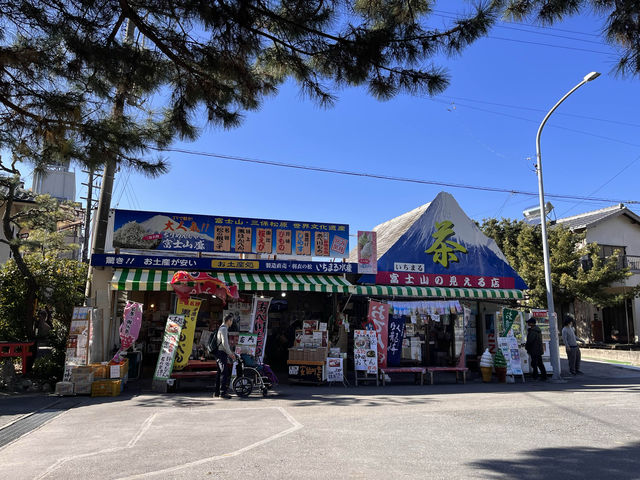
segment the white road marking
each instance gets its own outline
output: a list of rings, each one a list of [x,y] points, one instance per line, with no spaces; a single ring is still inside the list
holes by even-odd
[[[248,451],[290,434],[304,427],[282,407],[259,407],[257,408],[250,408],[254,410],[271,409],[277,409],[292,425],[290,428],[249,445],[234,451],[219,455],[213,456],[163,469],[125,477],[121,477],[117,480],[129,480],[164,474],[178,471],[187,468],[215,461],[233,457],[240,455]],[[235,408],[231,409],[225,409],[220,411],[233,410],[247,410],[247,408]]]
[[[62,458],[57,461],[40,475],[34,478],[37,480],[44,478],[59,468],[66,463],[70,461],[97,455],[101,455],[106,453],[110,453],[132,448],[133,448],[142,436],[150,427],[158,413],[151,414],[141,426],[138,431],[127,444],[125,447],[114,447],[72,456]]]

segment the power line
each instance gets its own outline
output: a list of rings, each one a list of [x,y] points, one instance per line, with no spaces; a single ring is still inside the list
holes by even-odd
[[[210,157],[240,162],[264,165],[342,175],[410,183],[442,186],[446,187],[503,193],[509,193],[537,197],[539,193],[525,191],[492,187],[444,182],[402,177],[398,177],[379,174],[333,169],[322,167],[310,166],[281,162],[262,160],[230,155],[207,152],[201,152],[175,148],[159,148],[151,147],[153,150],[167,152],[180,153],[189,155]],[[622,203],[635,204],[640,202],[633,200],[622,200],[570,195],[553,194],[545,193],[547,197],[598,202],[613,203]]]
[[[546,113],[547,110],[517,105],[499,103],[480,100],[463,97],[456,97],[445,95],[440,95],[440,97],[449,98],[453,100],[459,100],[466,101],[488,105],[496,106],[515,109]],[[595,117],[568,113],[558,112],[555,115],[567,116],[609,123],[626,126],[640,128],[640,124],[637,124],[615,120],[606,119]]]
[[[584,131],[556,125],[549,125],[549,127],[590,136],[596,138],[635,147],[640,147],[640,144],[625,141],[602,135],[600,135]],[[531,123],[539,123],[538,121],[515,115],[504,113],[469,105],[459,103],[455,103],[456,106],[463,106],[467,108],[497,115],[499,115],[524,121]],[[447,105],[451,105],[451,103],[446,101],[425,97],[420,98],[425,98],[435,102],[443,103]]]
[[[532,28],[541,29],[546,29],[555,31],[575,34],[594,37],[600,37],[600,35],[592,33],[582,32],[574,30],[564,29],[558,28],[554,26],[538,25],[533,24],[514,21],[502,21],[502,23],[506,23],[509,25],[517,25],[524,26]],[[434,13],[446,14],[457,18],[456,15],[459,15],[455,12],[450,12],[439,10],[433,10]],[[504,28],[509,28],[506,24]],[[444,14],[439,16],[445,16]]]

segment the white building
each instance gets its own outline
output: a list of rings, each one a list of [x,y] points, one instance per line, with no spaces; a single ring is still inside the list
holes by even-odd
[[[617,251],[621,252],[620,267],[628,266],[632,274],[624,282],[611,285],[612,291],[621,292],[640,284],[640,217],[622,204],[570,217],[558,219],[557,223],[562,225],[577,233],[585,233],[587,243],[597,243],[600,247],[600,254],[603,258],[612,255]],[[578,333],[594,342],[617,343],[639,342],[640,322],[640,298],[633,298],[618,306],[599,309],[592,305],[576,302],[575,309],[576,322],[578,325]]]

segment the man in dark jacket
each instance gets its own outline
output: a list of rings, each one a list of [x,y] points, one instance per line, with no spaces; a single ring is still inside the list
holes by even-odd
[[[533,379],[538,379],[538,370],[539,370],[542,381],[547,381],[547,373],[542,359],[543,351],[542,334],[540,328],[536,324],[536,320],[533,318],[526,320],[529,327],[527,333],[527,338],[525,346],[526,349],[531,358],[531,373]]]

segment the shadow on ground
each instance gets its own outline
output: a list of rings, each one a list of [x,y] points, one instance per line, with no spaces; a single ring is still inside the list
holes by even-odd
[[[542,448],[529,451],[512,460],[491,460],[472,462],[468,464],[481,471],[481,476],[485,478],[498,479],[514,479],[523,480],[572,479],[585,478],[622,480],[639,478],[638,465],[638,453],[640,449],[640,442],[610,449],[573,446],[561,449],[553,448]]]

